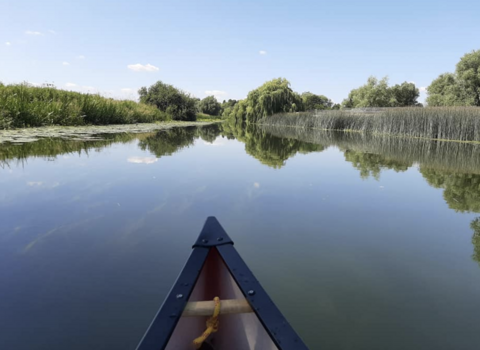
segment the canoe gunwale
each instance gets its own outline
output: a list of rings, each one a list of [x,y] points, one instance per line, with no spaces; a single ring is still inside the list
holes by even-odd
[[[169,293],[147,330],[145,334],[136,349],[139,350],[155,350],[164,349],[167,345],[170,338],[178,322],[194,288],[203,266],[209,253],[209,249],[201,248],[193,250],[185,265]]]
[[[215,217],[208,217],[206,222],[196,242],[193,246],[193,250],[182,271],[138,346],[136,350],[158,350],[166,347],[188,301],[211,249],[216,249],[236,283],[247,300],[262,325],[279,350],[309,350],[270,298],[236,250],[232,241]]]

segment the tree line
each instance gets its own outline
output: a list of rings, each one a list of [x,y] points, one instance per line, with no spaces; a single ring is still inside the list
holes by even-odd
[[[418,101],[420,92],[413,82],[404,82],[400,84],[389,86],[387,77],[380,79],[370,76],[365,84],[351,91],[346,99],[340,104],[336,104],[325,95],[308,92],[300,93],[293,91],[288,80],[281,78],[274,79],[249,92],[247,98],[240,100],[230,100],[219,103],[214,96],[209,96],[201,100],[179,90],[170,85],[158,82],[149,88],[141,88],[139,92],[141,101],[147,103],[156,105],[160,110],[172,115],[174,120],[194,120],[197,113],[202,113],[212,116],[254,123],[263,118],[274,114],[306,111],[313,110],[324,110],[375,107],[402,107],[423,106]],[[427,89],[428,96],[426,100],[429,106],[480,106],[480,49],[464,55],[457,64],[455,72],[441,74]]]

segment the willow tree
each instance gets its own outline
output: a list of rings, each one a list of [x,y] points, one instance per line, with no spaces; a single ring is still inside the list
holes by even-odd
[[[301,96],[291,89],[289,81],[283,78],[278,78],[267,82],[258,88],[249,92],[246,100],[246,121],[249,123],[254,123],[263,118],[277,113],[294,112],[303,110],[303,104]]]

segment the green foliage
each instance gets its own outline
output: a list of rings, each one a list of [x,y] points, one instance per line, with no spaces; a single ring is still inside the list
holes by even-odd
[[[159,81],[147,88],[145,87],[140,88],[138,92],[140,96],[140,101],[144,103],[156,106],[161,111],[170,116],[174,120],[192,121],[196,120],[196,99],[171,85],[166,84],[160,81]]]
[[[406,107],[419,105],[418,104],[417,100],[420,95],[418,87],[417,89],[414,83],[405,82],[401,84],[397,84],[390,88],[391,94],[391,100],[390,107]]]
[[[96,95],[60,90],[53,87],[34,87],[27,84],[19,84],[15,85],[0,85],[0,129],[55,125],[78,125],[93,124],[97,125],[142,123],[147,122],[163,121],[168,119],[167,115],[150,106],[132,101],[121,101]]]
[[[423,166],[443,171],[453,171],[467,173],[480,173],[480,144],[433,140],[424,138],[394,137],[368,133],[327,131],[315,129],[307,129],[292,127],[278,127],[261,125],[261,129],[277,137],[287,138],[320,145],[326,148],[334,146],[341,150],[347,150],[369,154],[378,154],[388,160],[385,164],[391,160],[410,167],[416,162]],[[392,167],[395,171],[400,171],[400,167]]]
[[[230,108],[234,107],[237,102],[238,104],[238,101],[236,100],[230,99],[227,101],[224,100],[222,103],[222,107],[221,105],[222,109],[224,109],[230,107]]]
[[[174,128],[160,131],[153,136],[140,140],[139,147],[143,150],[147,150],[152,153],[158,158],[165,156],[169,156],[183,149],[191,146],[197,138],[201,137],[203,139],[212,142],[220,133],[220,127],[214,124],[201,127],[188,127]]]
[[[0,150],[0,167],[8,166],[11,160],[21,161],[31,157],[35,157],[51,159],[63,154],[87,154],[92,150],[97,150],[108,146],[114,143],[126,143],[136,139],[140,139],[150,134],[119,133],[121,134],[108,134],[102,135],[102,139],[90,140],[70,140],[58,138],[45,138],[32,142],[21,144],[6,143],[1,145]]]
[[[360,175],[362,179],[366,179],[371,176],[377,180],[379,180],[381,171],[385,169],[392,169],[398,172],[403,172],[407,170],[412,164],[401,161],[390,159],[382,155],[357,151],[348,149],[344,151],[345,160],[351,162],[355,168],[360,171]]]
[[[263,118],[281,112],[294,112],[303,110],[303,102],[301,97],[291,89],[290,84],[285,78],[278,78],[267,82],[258,88],[249,92],[247,98],[236,103],[229,113],[223,114],[227,118],[234,118],[239,121],[245,121],[249,123],[254,123]]]
[[[208,122],[218,122],[222,121],[221,117],[219,116],[212,116],[207,114],[201,113],[197,113],[197,117],[196,115],[197,121]]]
[[[466,92],[468,102],[472,104],[469,104],[475,106],[480,106],[480,50],[476,50],[478,51],[473,51],[464,55],[459,62],[456,67],[456,73],[458,81],[461,86]]]
[[[295,127],[311,129],[360,131],[373,134],[398,135],[436,139],[445,139],[461,141],[480,141],[480,109],[475,107],[413,108],[391,108],[370,112],[344,111],[323,111],[318,113],[308,112],[301,113],[281,114],[262,119],[262,125]]]
[[[325,96],[321,95],[316,95],[310,92],[305,92],[301,95],[304,106],[304,110],[308,111],[309,110],[318,110],[331,109],[334,105],[332,101]]]
[[[225,119],[229,118],[232,114],[233,107],[239,102],[236,100],[229,99],[228,101],[223,101],[221,106],[222,108],[221,116]]]
[[[420,167],[420,171],[429,184],[434,187],[444,189],[443,195],[450,208],[460,212],[480,212],[480,174],[463,173],[455,171],[445,171],[427,167]]]
[[[259,128],[252,124],[244,126],[240,125],[233,120],[229,120],[221,124],[223,129],[223,135],[230,139],[234,138],[245,143],[245,151],[263,164],[276,169],[283,167],[288,159],[299,153],[321,152],[324,150],[324,146],[304,142],[292,139],[277,137],[265,132]]]
[[[198,104],[198,109],[200,113],[209,114],[207,115],[214,116],[219,116],[221,113],[222,107],[219,102],[218,102],[214,96],[209,96],[201,100]]]
[[[473,259],[479,263],[480,263],[480,217],[478,217],[472,221],[470,225],[471,229],[473,230],[472,243],[474,247],[474,253],[472,256]]]
[[[188,146],[193,143],[195,139],[200,138],[208,142],[213,142],[221,132],[221,123],[217,123],[203,126],[176,127],[166,128],[164,130],[155,132],[135,133],[125,132],[121,133],[96,135],[96,137],[88,136],[78,136],[72,139],[55,137],[46,137],[34,142],[27,142],[22,144],[12,143],[5,143],[0,146],[0,167],[8,167],[11,161],[22,161],[31,157],[38,157],[51,159],[63,154],[87,154],[91,151],[97,151],[114,143],[125,143],[135,140],[139,140],[139,146],[145,150],[150,150],[158,157],[166,155],[170,155],[183,148]]]
[[[476,50],[463,56],[457,64],[455,74],[449,73],[442,74],[430,84],[427,90],[428,92],[427,102],[429,106],[480,106],[480,50]]]
[[[367,84],[351,91],[348,97],[342,104],[344,108],[386,107],[404,107],[417,105],[417,100],[419,96],[419,91],[414,84],[405,82],[391,87],[388,86],[388,77],[385,77],[380,80],[372,76],[368,78]]]
[[[467,101],[467,97],[465,92],[457,82],[455,74],[450,73],[446,73],[441,75],[431,83],[427,90],[428,92],[428,96],[426,100],[429,106],[463,106],[468,105]]]

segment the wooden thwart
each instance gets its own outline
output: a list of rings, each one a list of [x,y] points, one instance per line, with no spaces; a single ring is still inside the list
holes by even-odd
[[[182,314],[182,317],[205,316],[212,316],[215,306],[214,300],[210,301],[204,301],[188,302]],[[246,299],[230,299],[228,300],[221,300],[220,309],[220,314],[232,314],[247,313],[254,312]]]

